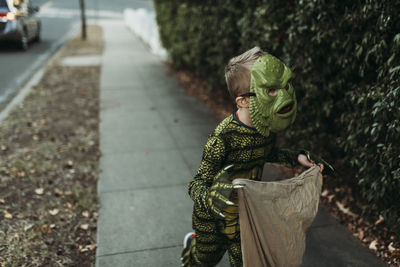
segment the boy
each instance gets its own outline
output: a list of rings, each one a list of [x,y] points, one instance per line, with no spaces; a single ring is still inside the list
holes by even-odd
[[[192,226],[195,232],[187,235],[184,240],[184,249],[182,253],[182,266],[215,266],[221,259],[227,249],[231,266],[242,266],[242,259],[236,195],[233,191],[234,187],[231,182],[236,178],[246,178],[260,181],[263,169],[263,165],[267,162],[280,162],[293,166],[298,163],[306,167],[310,167],[314,164],[308,160],[306,155],[298,152],[276,148],[276,133],[285,129],[293,123],[296,115],[296,100],[294,90],[291,84],[292,73],[282,61],[256,47],[238,56],[231,59],[225,69],[225,76],[229,93],[235,100],[238,110],[221,122],[209,137],[205,146],[201,163],[196,175],[189,185],[189,194],[194,203],[192,219]],[[321,163],[321,172],[324,167]]]

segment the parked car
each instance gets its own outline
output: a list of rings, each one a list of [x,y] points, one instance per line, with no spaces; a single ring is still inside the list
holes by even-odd
[[[0,41],[11,41],[17,44],[20,49],[27,50],[29,42],[34,41],[39,41],[41,32],[41,23],[39,18],[37,15],[39,8],[37,7],[33,7],[29,1],[30,0],[0,0]]]

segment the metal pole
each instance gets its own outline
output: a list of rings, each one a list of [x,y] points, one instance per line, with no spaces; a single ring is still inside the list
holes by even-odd
[[[81,17],[82,27],[82,32],[81,36],[82,40],[86,40],[87,35],[86,32],[86,24],[85,7],[84,0],[80,0]]]

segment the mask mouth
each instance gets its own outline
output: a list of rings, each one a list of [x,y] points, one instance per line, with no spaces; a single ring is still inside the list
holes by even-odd
[[[293,102],[290,103],[284,106],[280,109],[279,108],[278,114],[285,114],[290,112],[291,111],[292,111],[294,104]]]

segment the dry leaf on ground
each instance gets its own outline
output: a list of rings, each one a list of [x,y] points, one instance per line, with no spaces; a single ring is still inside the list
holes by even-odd
[[[391,242],[388,246],[388,248],[389,252],[393,254],[394,253],[399,253],[400,255],[400,248],[397,248],[393,247],[393,244],[395,243]]]
[[[37,188],[36,190],[35,188],[35,193],[39,195],[42,195],[44,193],[44,189],[42,188]]]
[[[4,211],[3,214],[4,214],[4,218],[8,219],[12,219],[13,217],[13,215],[7,211]]]
[[[384,221],[384,217],[381,215],[379,215],[379,217],[377,221],[376,220],[375,225],[377,225]]]
[[[51,227],[49,225],[45,224],[42,226],[42,230],[43,232],[48,234],[52,232]]]
[[[322,197],[327,197],[329,193],[329,192],[326,188],[321,194]]]
[[[49,213],[54,216],[58,214],[59,212],[59,210],[55,208],[56,209],[49,210]]]
[[[83,253],[84,252],[86,252],[90,250],[91,251],[95,250],[97,248],[97,244],[90,244],[92,245],[87,245],[84,247],[80,245],[79,247],[79,251]]]
[[[357,215],[352,212],[351,212],[349,208],[345,208],[343,204],[338,201],[336,201],[336,204],[340,211],[347,215],[354,217],[357,217]]]
[[[369,248],[370,249],[372,250],[375,251],[377,250],[377,244],[378,244],[377,240],[374,240],[370,243]]]
[[[54,190],[56,196],[62,196],[63,195],[63,191],[57,188]]]
[[[24,227],[24,231],[26,231],[30,229],[35,225],[33,224],[29,224]]]

